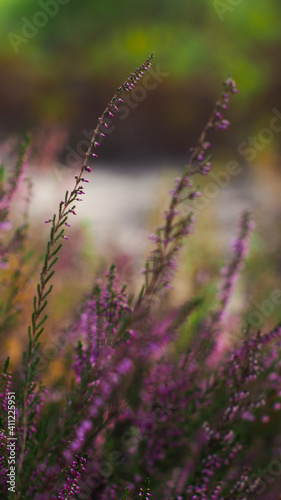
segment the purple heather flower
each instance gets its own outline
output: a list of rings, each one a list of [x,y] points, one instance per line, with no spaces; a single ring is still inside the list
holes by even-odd
[[[240,226],[240,234],[234,241],[232,246],[233,250],[233,257],[228,266],[224,267],[222,271],[222,275],[223,279],[220,286],[219,297],[221,304],[220,310],[217,317],[221,320],[225,312],[236,282],[243,265],[243,262],[247,253],[248,247],[248,241],[251,230],[253,226],[249,213],[245,212],[241,217]]]
[[[202,193],[198,191],[196,192],[194,192],[190,193],[189,198],[189,199],[193,200],[192,199],[198,198],[196,197],[201,197],[202,195]]]

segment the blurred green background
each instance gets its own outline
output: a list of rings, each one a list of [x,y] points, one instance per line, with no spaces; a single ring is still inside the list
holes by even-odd
[[[281,72],[280,68],[281,52],[281,4],[279,0],[199,0],[195,1],[181,0],[104,1],[78,0],[0,0],[1,137],[11,133],[20,133],[27,129],[34,131],[51,130],[54,126],[69,133],[67,141],[73,148],[83,138],[82,129],[92,130],[99,115],[114,91],[134,68],[142,63],[151,52],[155,51],[154,68],[170,74],[136,106],[127,119],[118,123],[115,133],[110,136],[102,155],[104,159],[127,160],[157,159],[183,157],[196,137],[228,72],[236,79],[240,92],[231,111],[232,130],[224,135],[225,147],[239,144],[253,130],[257,130],[266,125],[274,107],[281,110]],[[270,148],[278,149],[279,139],[277,135]],[[65,160],[66,150],[61,150],[61,161]]]

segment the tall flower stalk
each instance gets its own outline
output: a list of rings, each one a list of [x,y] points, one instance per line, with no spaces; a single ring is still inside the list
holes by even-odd
[[[219,285],[219,290],[217,296],[219,303],[215,310],[210,313],[207,319],[203,320],[196,339],[196,346],[198,353],[202,353],[207,350],[210,352],[213,348],[213,351],[209,361],[212,362],[219,359],[220,341],[224,342],[223,335],[224,324],[226,320],[228,307],[229,303],[234,291],[235,285],[243,268],[245,259],[247,256],[249,245],[249,241],[254,225],[251,213],[247,211],[242,213],[239,223],[239,231],[238,235],[234,240],[232,246],[232,255],[226,266],[221,269],[221,281]]]
[[[82,201],[81,197],[84,193],[84,188],[83,183],[90,182],[84,177],[86,173],[91,172],[90,162],[90,158],[97,158],[96,150],[99,146],[102,138],[105,137],[108,128],[107,117],[113,117],[114,113],[118,111],[118,107],[122,101],[122,92],[128,92],[135,87],[144,75],[146,71],[150,69],[153,53],[145,62],[130,75],[122,85],[118,88],[99,119],[79,174],[75,176],[75,183],[72,191],[66,192],[64,200],[60,202],[59,206],[58,213],[53,215],[53,218],[46,221],[46,223],[51,223],[50,235],[45,255],[43,267],[40,274],[40,280],[37,286],[37,293],[34,297],[33,304],[33,309],[30,326],[28,328],[28,348],[23,357],[24,373],[21,390],[21,404],[22,412],[20,415],[20,426],[22,426],[22,434],[19,465],[18,468],[18,476],[20,476],[22,469],[26,451],[28,438],[28,427],[31,423],[29,417],[33,419],[30,404],[32,395],[36,386],[36,381],[37,368],[40,358],[37,353],[40,346],[40,338],[44,330],[44,325],[48,316],[44,314],[48,301],[48,297],[52,290],[53,286],[50,281],[55,272],[54,268],[58,258],[58,254],[62,246],[61,239],[69,239],[65,234],[65,226],[69,227],[68,218],[70,214],[76,215],[76,202]]]
[[[211,145],[207,140],[207,135],[210,130],[226,130],[231,123],[224,118],[222,112],[227,109],[230,97],[230,94],[234,94],[238,92],[235,81],[229,77],[223,84],[223,91],[217,100],[210,116],[195,146],[191,151],[191,155],[188,163],[184,169],[181,178],[175,179],[174,188],[170,191],[171,197],[168,209],[163,212],[164,222],[150,238],[156,244],[148,257],[143,270],[145,278],[145,282],[140,292],[135,305],[135,311],[134,316],[138,316],[139,312],[144,308],[145,310],[149,309],[153,300],[161,290],[171,287],[171,276],[176,266],[177,254],[183,243],[185,237],[192,233],[195,220],[191,210],[186,213],[182,207],[186,201],[190,202],[202,194],[195,190],[191,178],[193,175],[198,174],[205,176],[211,169],[212,165],[208,151]]]
[[[214,316],[214,323],[218,321],[222,321],[224,316],[235,285],[244,264],[244,261],[248,251],[248,246],[249,238],[254,227],[254,223],[251,214],[247,211],[242,213],[239,225],[239,233],[237,238],[233,242],[232,249],[233,247],[233,255],[228,265],[221,270],[222,280],[218,296],[220,303],[219,307]]]

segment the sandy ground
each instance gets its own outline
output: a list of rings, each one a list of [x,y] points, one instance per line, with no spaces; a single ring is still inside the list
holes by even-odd
[[[76,204],[77,217],[73,216],[69,222],[73,226],[82,222],[87,225],[87,229],[100,251],[105,250],[108,245],[124,250],[128,253],[139,253],[144,249],[147,231],[147,218],[150,211],[157,203],[157,192],[161,178],[160,173],[154,170],[139,171],[134,168],[134,171],[115,169],[111,166],[106,166],[88,174],[89,184],[84,184],[85,192],[83,201]],[[33,193],[31,205],[31,213],[35,215],[36,220],[44,220],[51,217],[58,204],[64,197],[65,191],[74,185],[74,175],[73,171],[68,172],[63,169],[55,169],[42,171],[39,175],[35,172],[32,176],[33,186]]]
[[[149,213],[159,205],[159,195],[164,192],[164,184],[167,180],[167,169],[163,168],[128,168],[122,169],[118,166],[110,165],[99,165],[97,169],[89,174],[90,183],[85,185],[84,201],[77,204],[77,217],[73,216],[70,221],[71,225],[87,223],[88,230],[99,250],[104,251],[109,244],[128,253],[141,254],[145,248],[148,234],[147,223]],[[226,186],[217,188],[215,196],[205,196],[207,203],[203,210],[213,210],[218,223],[222,238],[227,246],[236,231],[237,221],[242,210],[246,208],[252,210],[258,220],[262,213],[263,219],[272,220],[272,213],[276,217],[280,217],[279,185],[268,171],[254,176],[249,170],[245,171],[229,181]],[[63,199],[65,191],[73,186],[75,171],[57,166],[38,172],[32,168],[31,175],[33,184],[31,208],[31,213],[37,222],[50,218],[58,206],[59,201]]]

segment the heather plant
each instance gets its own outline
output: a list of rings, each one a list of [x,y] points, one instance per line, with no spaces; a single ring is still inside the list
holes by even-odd
[[[0,226],[1,230],[0,253],[0,265],[1,269],[5,269],[9,267],[9,263],[13,256],[16,261],[12,274],[9,278],[10,282],[7,287],[7,283],[1,284],[0,321],[2,331],[7,331],[10,322],[14,320],[16,315],[15,304],[19,288],[19,284],[24,285],[21,283],[23,266],[28,260],[28,254],[26,250],[26,243],[29,225],[28,220],[28,206],[30,199],[31,182],[26,179],[28,186],[27,206],[23,214],[23,222],[14,230],[10,221],[10,213],[12,204],[17,192],[19,185],[23,179],[27,163],[27,158],[30,145],[30,137],[26,136],[19,149],[18,159],[10,176],[3,165],[0,166]]]
[[[280,487],[280,424],[281,396],[280,325],[268,332],[254,331],[249,326],[238,332],[232,346],[227,343],[229,303],[248,252],[250,235],[254,228],[252,217],[248,211],[242,214],[231,257],[222,271],[215,308],[202,311],[197,330],[190,329],[187,343],[182,343],[182,328],[188,331],[190,318],[195,310],[200,311],[204,296],[189,297],[177,311],[169,307],[169,297],[181,247],[194,230],[196,221],[189,206],[201,194],[194,185],[193,176],[207,175],[212,168],[208,132],[224,130],[230,125],[223,115],[231,95],[237,93],[236,83],[230,77],[224,82],[223,89],[180,177],[175,180],[167,209],[163,211],[163,222],[150,237],[153,245],[143,268],[143,285],[138,294],[131,293],[118,277],[115,266],[111,265],[103,281],[98,281],[86,295],[78,315],[64,332],[67,342],[61,350],[68,372],[64,392],[58,392],[56,386],[44,387],[40,370],[41,346],[46,334],[48,301],[53,288],[52,282],[63,241],[69,239],[65,232],[71,215],[76,215],[76,203],[81,201],[96,152],[106,135],[108,117],[113,117],[122,101],[122,92],[129,92],[151,66],[152,55],[117,90],[99,119],[79,174],[75,176],[74,187],[59,204],[58,212],[45,222],[52,226],[34,300],[26,347],[21,367],[14,367],[7,357],[0,379],[1,406],[0,463],[0,498],[29,499],[58,499],[129,500],[138,498],[164,500],[222,500],[260,498],[276,498]],[[1,215],[4,225],[8,217],[12,196],[18,183],[29,143],[25,142],[21,148],[15,174],[7,186],[1,185]],[[8,255],[18,247],[13,240],[1,246],[2,261],[8,265]],[[270,480],[265,479],[267,468],[271,474]],[[8,287],[17,290],[12,282]],[[26,255],[21,245],[21,256]]]

